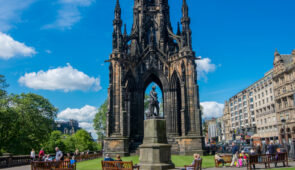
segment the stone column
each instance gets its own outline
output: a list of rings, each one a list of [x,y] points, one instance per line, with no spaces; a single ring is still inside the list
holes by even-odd
[[[143,143],[140,147],[140,157],[139,159],[140,161],[139,165],[141,170],[162,170],[173,169],[174,165],[171,160],[171,145],[168,144],[166,134],[166,123],[165,119],[148,119],[144,121],[144,138]]]

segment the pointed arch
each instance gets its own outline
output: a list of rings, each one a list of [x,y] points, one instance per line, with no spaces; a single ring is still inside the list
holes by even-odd
[[[179,76],[177,72],[175,71],[174,71],[171,77],[169,87],[170,85],[170,98],[171,102],[170,109],[170,120],[171,118],[170,132],[172,135],[176,135],[181,136],[182,132],[181,128],[182,126],[181,113],[181,89]]]

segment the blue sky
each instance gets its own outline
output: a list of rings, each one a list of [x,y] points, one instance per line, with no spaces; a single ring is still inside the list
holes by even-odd
[[[0,0],[0,74],[5,75],[10,86],[7,90],[11,93],[31,92],[39,94],[49,99],[60,111],[59,119],[67,119],[71,117],[78,119],[82,127],[93,132],[91,122],[96,110],[103,102],[107,96],[108,78],[108,64],[104,62],[112,51],[112,29],[113,11],[116,0],[5,0]],[[187,0],[190,9],[191,27],[193,34],[193,47],[197,55],[203,58],[198,69],[201,73],[199,79],[201,101],[206,107],[207,115],[220,115],[224,101],[263,76],[263,74],[272,68],[273,54],[276,48],[283,54],[290,53],[295,47],[294,0],[201,0]],[[132,23],[132,0],[120,0],[121,4],[123,21],[129,29]],[[182,0],[169,0],[172,23],[175,31],[176,25],[181,16],[181,8]]]

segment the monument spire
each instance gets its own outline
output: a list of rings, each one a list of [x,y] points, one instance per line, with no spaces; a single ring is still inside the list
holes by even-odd
[[[114,26],[113,35],[113,49],[114,51],[118,51],[118,52],[122,50],[122,34],[121,29],[122,25],[121,14],[121,9],[120,5],[119,0],[117,0],[116,3],[115,11],[114,14],[115,12],[115,17],[113,21],[113,28]]]
[[[182,31],[183,36],[185,39],[184,46],[189,47],[191,49],[192,49],[191,38],[190,20],[188,13],[188,6],[186,0],[183,0],[182,9],[182,19],[181,17]]]
[[[119,0],[116,1],[115,14],[115,19],[121,19],[121,9],[120,5]]]
[[[183,18],[188,17],[188,6],[186,2],[186,0],[183,0],[182,9]]]

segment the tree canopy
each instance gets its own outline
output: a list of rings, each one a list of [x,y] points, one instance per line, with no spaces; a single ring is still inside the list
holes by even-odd
[[[98,140],[103,140],[106,134],[106,120],[108,109],[108,100],[105,100],[105,101],[100,107],[98,110],[97,114],[96,114],[94,119],[93,121],[94,125],[94,129],[95,129],[98,136]]]
[[[0,76],[0,93],[1,97],[0,114],[0,152],[7,152],[15,154],[28,154],[32,148],[39,149],[41,146],[41,144],[48,140],[49,136],[53,129],[54,121],[56,117],[58,111],[48,100],[41,96],[33,93],[23,94],[18,95],[14,94],[7,94],[6,88],[8,86],[5,80],[4,76]]]
[[[90,134],[86,131],[82,129],[78,130],[75,134],[69,135],[62,134],[60,131],[53,131],[50,136],[48,140],[44,145],[44,149],[46,153],[54,153],[55,151],[55,147],[59,147],[60,150],[65,153],[73,153],[77,149],[80,151],[86,151],[88,150],[93,151],[97,151],[98,149],[98,144],[92,139],[91,134]]]

